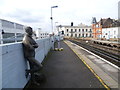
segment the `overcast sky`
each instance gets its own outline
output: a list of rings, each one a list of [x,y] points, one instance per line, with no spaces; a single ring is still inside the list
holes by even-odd
[[[87,25],[91,25],[92,19],[92,17],[96,17],[98,22],[100,19],[101,18],[106,18],[111,17],[109,18],[117,19],[118,17],[118,1],[120,1],[120,0],[0,0],[0,18],[19,23],[25,25],[31,26],[34,28],[42,28],[42,30],[51,32],[51,19],[50,21],[51,13],[51,6],[58,6],[58,8],[53,8],[53,21],[55,25],[55,21],[57,25],[61,24],[62,25],[70,25],[71,22],[74,22],[74,25],[79,25],[77,24],[83,23]]]

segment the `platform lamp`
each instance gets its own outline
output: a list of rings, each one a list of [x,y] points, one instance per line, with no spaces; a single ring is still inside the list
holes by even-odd
[[[57,8],[59,6],[52,6],[51,9],[51,18],[50,16],[51,22],[51,28],[53,34],[53,22],[52,11],[53,8]]]
[[[51,22],[51,28],[53,36],[53,41],[52,39],[53,46],[52,44],[53,47],[52,48],[54,51],[54,34],[53,27],[53,23],[52,10],[53,8],[57,8],[59,6],[52,6],[51,9],[51,18],[50,16]]]

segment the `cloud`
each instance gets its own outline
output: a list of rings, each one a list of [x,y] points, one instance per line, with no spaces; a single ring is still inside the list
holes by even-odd
[[[38,18],[39,17],[29,16],[30,17],[25,16],[19,19],[19,20],[23,21],[21,22],[30,23],[39,23],[44,20],[41,19],[44,19],[40,17]]]
[[[3,18],[13,21],[17,21],[19,24],[19,22],[22,24],[31,25],[35,27],[44,28],[42,29],[50,31],[51,27],[50,17],[51,15],[51,6],[58,5],[58,8],[54,9],[53,10],[53,23],[58,22],[60,23],[58,24],[66,25],[66,24],[70,25],[71,22],[74,22],[74,25],[77,25],[82,22],[83,23],[87,24],[91,24],[91,20],[93,16],[94,17],[99,18],[97,19],[104,17],[102,18],[109,16],[107,17],[116,18],[117,16],[117,4],[119,0],[82,0],[0,0],[0,17]]]
[[[17,9],[9,13],[3,13],[3,15],[10,18],[14,18],[15,20],[15,18],[20,21],[24,23],[37,23],[45,21],[44,20],[44,16],[42,16],[38,14],[33,14],[35,13],[27,10]]]

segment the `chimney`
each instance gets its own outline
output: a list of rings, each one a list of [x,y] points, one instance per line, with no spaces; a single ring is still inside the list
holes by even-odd
[[[71,26],[73,26],[73,22],[71,22]]]

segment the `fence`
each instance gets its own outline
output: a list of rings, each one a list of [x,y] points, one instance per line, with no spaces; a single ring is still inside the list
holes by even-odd
[[[29,67],[28,66],[27,62],[24,57],[23,52],[22,43],[20,42],[16,42],[18,43],[13,43],[0,45],[1,52],[0,55],[1,59],[0,60],[0,68],[3,68],[1,69],[0,70],[0,89],[5,88],[24,88],[24,87],[28,81],[30,79],[25,77],[25,69]],[[42,39],[35,41],[37,42],[39,46],[36,50],[36,59],[40,62],[42,62],[44,58],[47,54],[50,49],[53,45],[55,43],[52,43],[52,38],[44,38],[46,39]]]

